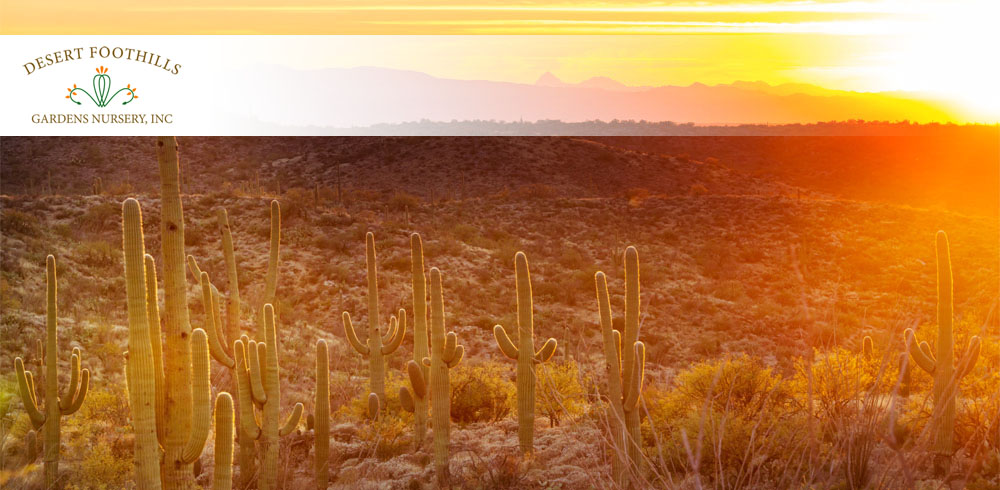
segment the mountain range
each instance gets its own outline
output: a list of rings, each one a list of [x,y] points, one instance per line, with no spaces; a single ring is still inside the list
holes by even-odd
[[[699,83],[683,86],[631,87],[607,77],[595,77],[579,83],[567,83],[550,73],[544,73],[535,84],[441,78],[414,71],[367,67],[302,70],[270,66],[263,69],[274,76],[260,77],[261,67],[252,67],[237,72],[238,77],[255,79],[255,91],[281,103],[256,106],[247,102],[241,93],[220,94],[220,101],[230,107],[244,108],[261,122],[287,125],[344,128],[414,121],[490,120],[513,121],[560,120],[570,122],[597,120],[638,120],[704,124],[739,124],[758,123],[781,124],[839,120],[879,120],[944,121],[953,119],[945,107],[918,94],[894,92],[873,93],[832,90],[805,84],[772,85],[761,81],[737,81],[729,84],[707,85]],[[304,102],[325,109],[321,111],[294,111],[290,109]],[[294,88],[287,87],[287,79],[299,82]]]

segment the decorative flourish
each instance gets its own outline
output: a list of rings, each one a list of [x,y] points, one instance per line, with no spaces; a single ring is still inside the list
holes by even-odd
[[[111,82],[110,76],[106,74],[109,68],[102,66],[96,69],[97,73],[92,79],[93,95],[82,88],[77,87],[75,83],[72,88],[67,89],[69,94],[65,97],[78,105],[83,105],[80,101],[74,99],[74,95],[85,94],[97,107],[106,107],[120,93],[125,92],[130,98],[121,104],[126,105],[138,97],[135,93],[137,89],[128,84],[125,88],[121,88],[109,96],[110,92]]]

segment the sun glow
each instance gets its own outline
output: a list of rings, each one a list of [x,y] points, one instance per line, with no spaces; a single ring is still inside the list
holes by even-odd
[[[390,49],[381,42],[345,62],[351,53],[338,50],[339,67],[365,65],[417,70],[437,76],[526,82],[549,70],[568,81],[607,76],[628,85],[709,84],[758,79],[773,84],[793,82],[813,84],[833,89],[864,91],[914,91],[952,113],[957,121],[995,122],[1000,119],[1000,64],[995,61],[1000,43],[1000,2],[989,0],[932,1],[928,0],[790,0],[626,1],[617,3],[563,0],[512,3],[501,0],[427,0],[420,2],[385,0],[369,4],[348,0],[301,0],[285,3],[269,0],[232,1],[160,0],[139,3],[109,0],[102,7],[109,15],[82,22],[87,6],[66,0],[39,3],[0,0],[0,34],[325,34],[406,35],[477,35],[463,38],[461,49],[435,39],[413,41]],[[515,36],[508,35],[567,35],[558,38]],[[503,35],[502,43],[487,35]]]

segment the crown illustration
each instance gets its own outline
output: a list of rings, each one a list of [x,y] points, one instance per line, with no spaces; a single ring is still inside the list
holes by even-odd
[[[72,88],[68,88],[69,94],[64,97],[79,105],[83,104],[74,98],[74,95],[85,94],[97,107],[106,107],[120,93],[124,92],[130,97],[121,104],[126,105],[138,97],[135,93],[136,89],[129,84],[124,88],[118,90],[109,96],[111,88],[111,80],[109,75],[107,75],[108,68],[102,66],[96,69],[97,73],[92,79],[93,95],[84,89],[78,87],[75,83]]]

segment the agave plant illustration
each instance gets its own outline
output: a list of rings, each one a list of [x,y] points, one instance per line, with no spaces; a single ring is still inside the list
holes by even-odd
[[[96,69],[97,73],[92,80],[93,94],[74,84],[72,88],[68,88],[69,94],[65,97],[80,106],[81,102],[74,99],[74,95],[82,93],[88,96],[92,102],[99,107],[106,107],[120,93],[125,92],[130,98],[121,104],[126,105],[138,97],[135,93],[136,89],[129,84],[124,88],[118,90],[109,96],[111,88],[111,80],[109,75],[107,75],[108,68],[102,66]]]

